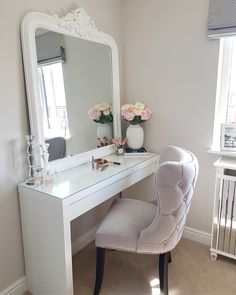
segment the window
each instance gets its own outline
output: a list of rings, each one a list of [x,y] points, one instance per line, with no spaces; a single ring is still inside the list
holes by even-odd
[[[236,124],[236,37],[225,37],[220,39],[220,49],[218,70],[217,93],[216,103],[215,118],[214,128],[213,143],[212,150],[220,150],[221,124]]]
[[[53,63],[39,66],[38,68],[40,84],[41,103],[43,112],[43,125],[45,138],[50,138],[59,136],[66,138],[70,138],[69,126],[68,125],[67,107],[66,103],[64,83],[63,77],[62,62],[57,62]]]

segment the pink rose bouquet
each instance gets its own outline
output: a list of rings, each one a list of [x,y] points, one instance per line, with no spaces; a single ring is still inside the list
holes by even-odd
[[[151,110],[142,103],[141,102],[137,102],[134,104],[126,104],[121,107],[121,113],[125,120],[130,122],[131,125],[136,125],[146,121],[146,120],[150,119],[151,115]]]
[[[88,115],[90,118],[92,120],[97,123],[100,123],[105,124],[113,122],[113,118],[111,106],[108,103],[104,102],[100,104],[93,107],[88,111]]]

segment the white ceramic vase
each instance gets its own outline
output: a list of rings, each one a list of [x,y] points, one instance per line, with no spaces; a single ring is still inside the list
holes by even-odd
[[[113,132],[112,128],[112,124],[104,124],[98,123],[97,130],[97,137],[100,138],[106,137],[111,138],[112,138]]]
[[[131,125],[127,128],[126,132],[126,136],[128,140],[128,144],[129,148],[134,149],[132,150],[137,150],[143,147],[144,137],[144,131],[141,125],[137,124],[139,125]]]

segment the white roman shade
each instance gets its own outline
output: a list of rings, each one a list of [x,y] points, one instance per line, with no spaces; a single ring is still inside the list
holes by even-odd
[[[37,60],[39,65],[43,65],[53,63],[60,61],[64,62],[65,60],[65,54],[63,46],[62,48],[62,43],[61,38],[62,40],[61,34],[60,34],[53,32],[49,32],[39,35],[36,36],[36,40]]]
[[[230,35],[236,35],[236,0],[209,0],[209,4],[208,25],[208,36],[211,38],[218,38]]]

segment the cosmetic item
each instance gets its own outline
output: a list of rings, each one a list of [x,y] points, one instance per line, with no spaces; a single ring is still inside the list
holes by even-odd
[[[120,165],[121,163],[120,162],[105,160],[107,159],[97,158],[99,159],[94,159],[94,162],[98,164],[96,165],[102,165],[106,164],[111,165]]]
[[[37,167],[35,168],[34,177],[34,185],[37,186],[41,185],[43,183],[44,179],[43,168],[41,167]]]
[[[101,171],[104,171],[108,166],[109,168],[109,164],[105,164],[101,169]]]
[[[48,171],[44,172],[44,180],[43,178],[44,182],[44,185],[47,187],[52,185],[53,184],[54,174],[51,170],[46,170]]]
[[[94,166],[94,156],[92,156],[91,167],[92,165],[92,169],[93,171],[95,167]]]

